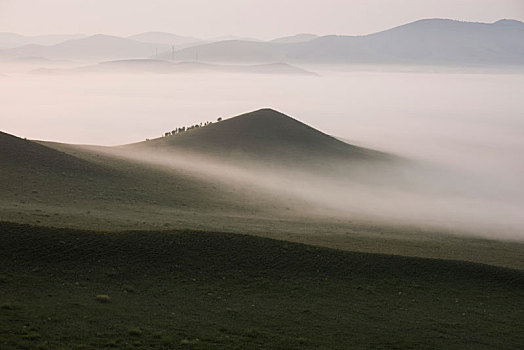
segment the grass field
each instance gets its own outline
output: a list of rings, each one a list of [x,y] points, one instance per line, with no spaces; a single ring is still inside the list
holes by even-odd
[[[125,147],[78,146],[22,139],[0,132],[0,349],[96,349],[109,347],[124,349],[175,349],[179,348],[268,349],[515,349],[524,347],[524,246],[521,241],[487,239],[458,228],[447,229],[339,214],[313,200],[285,191],[297,178],[330,173],[362,164],[407,164],[398,158],[343,143],[272,110],[262,110],[186,132]],[[310,180],[298,190],[325,185]],[[374,167],[377,177],[391,177]],[[346,174],[360,180],[357,169]],[[281,183],[278,187],[264,186],[273,181]],[[365,175],[369,186],[376,181]]]
[[[186,229],[250,234],[351,251],[370,252],[422,257],[463,260],[520,269],[524,269],[524,245],[520,242],[476,238],[459,231],[447,231],[422,227],[392,224],[375,221],[362,221],[318,214],[322,212],[317,206],[277,191],[262,191],[242,181],[222,181],[211,174],[207,176],[184,169],[155,166],[104,152],[102,148],[85,148],[65,144],[47,143],[42,144],[0,133],[0,220],[27,224],[108,231],[137,229],[146,230]],[[228,128],[229,120],[155,141],[162,147],[191,146],[192,134],[200,140],[205,136],[203,146],[210,148],[218,147],[221,139],[230,140],[232,135],[216,137],[209,131],[253,133],[263,127],[259,120],[276,119],[276,126],[264,131],[265,136],[276,130],[308,137],[294,137],[295,146],[291,147],[285,143],[274,146],[281,149],[288,147],[296,152],[307,139],[317,145],[324,144],[329,150],[340,149],[340,143],[292,119],[273,114],[267,115],[263,109],[261,116],[255,116],[254,125],[243,125],[246,118],[232,118],[234,125],[239,124],[243,127]],[[255,140],[250,153],[261,147],[260,140]],[[348,153],[354,149],[348,144]]]
[[[472,263],[342,251],[238,234],[190,231],[168,231],[98,232],[38,227],[4,222],[0,224],[0,345],[1,349],[96,349],[100,348],[143,349],[209,348],[268,349],[519,349],[524,343],[524,271]]]

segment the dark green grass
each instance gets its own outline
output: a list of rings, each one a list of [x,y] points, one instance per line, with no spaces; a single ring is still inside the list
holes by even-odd
[[[136,349],[212,348],[317,349],[434,349],[518,349],[524,346],[524,272],[474,263],[347,252],[242,235],[191,231],[106,233],[48,228],[2,223],[0,229],[0,349],[95,349],[109,347]]]
[[[243,114],[223,121],[170,136],[130,145],[126,147],[152,147],[158,149],[173,149],[189,151],[209,156],[218,157],[221,161],[234,159],[239,160],[252,160],[266,165],[271,164],[281,166],[296,166],[314,168],[314,165],[323,163],[328,164],[334,161],[354,161],[359,160],[372,162],[377,161],[394,160],[392,156],[376,151],[348,144],[341,141],[273,109],[266,108]]]

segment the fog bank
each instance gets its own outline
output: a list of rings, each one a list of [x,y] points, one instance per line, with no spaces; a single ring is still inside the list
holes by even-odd
[[[260,187],[276,191],[286,191],[303,199],[347,216],[375,217],[450,227],[463,227],[496,237],[523,237],[524,187],[524,100],[521,96],[524,89],[524,74],[433,73],[423,69],[396,71],[342,71],[335,69],[319,71],[320,77],[228,74],[192,74],[171,76],[158,74],[84,75],[36,75],[13,69],[0,72],[5,74],[0,79],[2,114],[0,118],[2,130],[23,137],[80,144],[118,145],[157,137],[174,128],[236,115],[263,107],[274,108],[347,142],[392,153],[422,162],[433,171],[406,175],[412,188],[373,188],[357,183],[334,184],[315,178],[291,182],[286,174],[243,173],[238,169],[205,169],[226,180],[240,176]]]

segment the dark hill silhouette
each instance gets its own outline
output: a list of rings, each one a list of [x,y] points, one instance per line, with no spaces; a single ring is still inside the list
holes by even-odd
[[[161,227],[166,222],[155,213],[165,210],[175,213],[180,220],[194,223],[203,220],[200,216],[212,215],[217,221],[223,213],[242,215],[271,211],[273,216],[276,206],[281,211],[284,205],[276,201],[273,195],[262,194],[244,186],[216,186],[217,179],[211,174],[204,177],[186,169],[162,168],[116,154],[111,147],[83,146],[49,142],[25,140],[9,134],[0,132],[0,215],[1,219],[36,223],[85,224],[95,228],[99,225],[111,226],[114,222],[129,228],[130,209],[149,214],[143,216],[145,222]],[[285,205],[290,205],[290,199]],[[98,213],[90,215],[91,211]]]
[[[113,183],[125,182],[123,175],[112,169],[61,151],[34,141],[22,139],[0,131],[0,203],[11,203],[10,207],[27,204],[32,208],[44,209],[47,205],[54,206],[72,205],[78,202],[91,202],[99,199],[101,193],[115,193]],[[8,219],[14,215],[8,211],[3,211],[1,215]]]
[[[383,153],[347,144],[286,115],[275,110],[266,108],[234,117],[226,120],[165,137],[136,144],[130,146],[143,146],[161,149],[172,149],[192,152],[221,159],[238,159],[243,160],[294,163],[302,163],[306,165],[310,162],[317,162],[327,160],[355,160],[365,161],[390,159],[393,158]]]
[[[0,133],[0,217],[5,220],[53,224],[51,225],[83,224],[93,227],[126,224],[130,216],[130,208],[149,213],[143,219],[155,226],[160,226],[166,221],[154,217],[159,210],[168,210],[181,216],[180,210],[192,210],[182,219],[193,222],[200,212],[213,213],[233,212],[237,213],[254,212],[258,210],[271,210],[270,206],[257,196],[251,197],[240,191],[230,191],[226,193],[212,182],[189,175],[183,171],[170,170],[166,171],[135,161],[105,154],[102,147],[91,150],[81,146],[47,142],[43,144],[34,141],[26,140],[4,133]],[[105,208],[101,213],[99,208]]]
[[[5,170],[9,168],[20,170],[26,169],[40,172],[45,171],[59,173],[68,172],[76,174],[84,174],[103,172],[102,168],[81,159],[35,142],[17,137],[0,131],[0,168]]]

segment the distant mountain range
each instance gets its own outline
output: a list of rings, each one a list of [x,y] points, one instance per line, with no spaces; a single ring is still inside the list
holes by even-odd
[[[192,37],[181,36],[169,33],[161,32],[148,32],[130,36],[127,38],[141,42],[171,47],[174,46],[180,48],[183,46],[188,46],[200,44],[206,42],[200,39]]]
[[[286,62],[317,63],[383,64],[488,65],[524,65],[524,23],[512,20],[502,20],[491,24],[463,22],[439,19],[426,19],[381,32],[364,36],[325,36],[302,42],[279,43],[269,42],[225,41],[196,46],[175,52],[176,59],[183,60],[198,58],[202,61],[213,62],[269,62],[273,61]]]
[[[25,45],[33,44],[38,45],[53,45],[69,40],[74,39],[78,39],[86,36],[82,34],[70,35],[52,35],[30,36],[26,36],[18,34],[2,32],[0,35],[0,49],[13,48]]]
[[[72,60],[94,60],[107,59],[130,58],[141,58],[153,55],[157,49],[157,45],[150,43],[146,43],[130,39],[106,35],[99,34],[82,38],[69,40],[55,45],[47,46],[33,44],[2,51],[9,57],[16,57],[20,58],[29,57],[36,57],[49,59]]]
[[[319,37],[313,34],[303,34],[266,41],[259,41],[255,39],[214,40],[213,42],[166,33],[154,32],[143,33],[124,38],[100,34],[87,37],[74,38],[58,43],[59,36],[19,38],[14,34],[4,33],[0,35],[0,57],[4,59],[19,60],[28,57],[46,59],[100,61],[117,59],[148,58],[181,61],[248,63],[270,63],[277,62],[300,63],[367,64],[477,65],[524,65],[524,23],[514,20],[502,20],[492,23],[463,22],[445,19],[424,19],[377,33],[361,36],[341,36],[331,35]],[[31,44],[13,48],[7,48],[18,42],[32,42]]]

